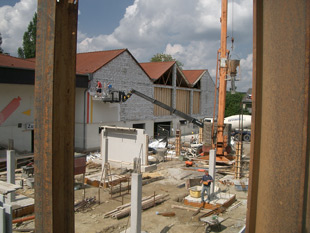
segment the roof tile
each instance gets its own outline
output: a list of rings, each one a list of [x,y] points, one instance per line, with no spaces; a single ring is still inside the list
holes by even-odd
[[[35,69],[35,63],[31,61],[30,61],[20,58],[13,57],[9,55],[4,54],[0,54],[0,66],[7,67],[23,68],[28,69]]]
[[[102,51],[83,53],[78,53],[77,56],[76,68],[76,72],[82,74],[93,73],[105,65],[125,51],[128,49],[119,49],[117,50]]]
[[[188,81],[191,85],[195,84],[201,77],[206,70],[184,70],[182,71],[184,75]]]
[[[156,80],[160,78],[165,72],[175,64],[175,61],[169,61],[167,62],[156,62],[140,63],[141,66],[149,76],[151,79]]]

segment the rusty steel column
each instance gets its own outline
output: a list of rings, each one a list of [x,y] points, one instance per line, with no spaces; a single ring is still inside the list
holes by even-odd
[[[35,181],[35,231],[48,233],[53,232],[57,233],[64,232],[69,233],[74,231],[74,137],[75,115],[75,80],[77,24],[78,3],[74,0],[38,0],[38,7],[37,39],[36,52],[35,89],[35,133],[34,137]]]
[[[279,0],[271,1],[264,0],[262,1],[254,0],[253,55],[253,120],[251,146],[250,179],[246,228],[246,232],[250,233],[281,232],[310,232],[310,223],[309,162],[310,150],[309,101],[310,95],[309,90],[310,22],[310,0],[301,1],[289,0],[284,2]]]

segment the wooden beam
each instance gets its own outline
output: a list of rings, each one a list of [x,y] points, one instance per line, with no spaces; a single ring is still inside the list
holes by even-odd
[[[64,232],[69,233],[74,232],[74,159],[75,93],[76,46],[77,30],[77,23],[78,3],[74,0],[60,1],[38,0],[38,15],[37,32],[35,86],[35,128],[34,143],[35,179],[35,226],[36,232]]]

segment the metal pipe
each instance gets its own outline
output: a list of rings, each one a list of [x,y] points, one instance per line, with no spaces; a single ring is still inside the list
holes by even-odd
[[[35,219],[35,215],[33,215],[25,217],[12,220],[13,225],[14,224],[17,223],[21,223],[27,221],[29,221]]]
[[[86,103],[87,105],[86,101],[87,95],[86,97],[87,93],[87,90],[89,89],[85,89],[84,92],[84,102],[83,117],[83,149],[85,152],[86,146]]]

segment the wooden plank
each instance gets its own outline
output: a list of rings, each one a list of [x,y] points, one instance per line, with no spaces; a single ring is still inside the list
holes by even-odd
[[[16,191],[17,189],[21,189],[22,187],[18,185],[12,184],[2,181],[0,181],[0,194],[8,194],[8,193]]]
[[[155,87],[154,90],[154,99],[155,99],[169,106],[172,106],[172,90],[169,88],[165,88]],[[159,116],[170,115],[170,113],[169,111],[162,108],[160,106],[154,105],[154,114],[155,116]]]
[[[199,92],[195,92],[194,90],[193,95],[193,114],[200,114],[200,95],[201,93]]]
[[[176,109],[184,113],[189,114],[190,114],[190,91],[184,90],[177,90],[176,93]]]
[[[204,213],[208,213],[214,210],[210,209],[201,209],[201,206],[200,208],[190,207],[183,206],[179,205],[171,205],[171,208],[181,209],[184,210],[191,211],[195,212],[199,210],[199,212]]]

